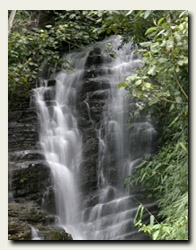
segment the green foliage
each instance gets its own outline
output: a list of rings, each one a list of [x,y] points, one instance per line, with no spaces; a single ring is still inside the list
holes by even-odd
[[[149,28],[145,33],[150,41],[146,42],[141,42],[140,45],[141,48],[135,51],[143,54],[143,67],[139,69],[136,69],[136,73],[126,79],[126,89],[131,92],[133,96],[140,98],[145,98],[146,107],[154,105],[161,101],[176,104],[187,104],[188,97],[186,93],[188,92],[187,75],[188,77],[188,17],[185,11],[181,17],[176,19],[171,15],[161,18],[158,21],[154,20],[155,26]],[[167,22],[163,21],[167,18]],[[152,87],[154,91],[151,91]]]
[[[145,105],[137,105],[140,110],[154,108],[154,114],[161,118],[161,135],[158,152],[149,159],[149,157],[134,169],[134,173],[129,178],[131,184],[138,183],[142,183],[150,198],[158,200],[159,204],[159,208],[158,221],[154,222],[153,218],[151,215],[149,225],[143,224],[137,212],[135,219],[135,225],[139,226],[139,230],[147,233],[151,236],[153,240],[188,240],[188,93],[188,16],[186,11],[175,11],[171,12],[163,11],[163,16],[154,20],[154,26],[147,28],[145,34],[147,37],[148,41],[140,43],[140,48],[136,51],[143,54],[142,67],[136,69],[132,75],[126,78],[125,82],[118,87],[124,87],[136,98],[142,99]],[[140,206],[138,210],[140,213]]]
[[[24,85],[25,88],[36,82],[39,74],[45,69],[47,69],[49,74],[57,71],[63,68],[66,69],[70,69],[71,65],[62,56],[62,52],[68,51],[72,49],[79,48],[96,40],[98,36],[93,31],[96,20],[89,15],[89,11],[17,11],[13,26],[8,41],[8,72],[9,94],[9,101],[13,95],[13,91],[19,86]],[[44,23],[44,27],[40,26]]]
[[[128,42],[128,41],[132,40],[136,43],[143,41],[147,40],[146,39],[144,35],[146,30],[146,28],[151,27],[153,24],[153,19],[158,16],[159,17],[160,16],[161,18],[162,11],[152,10],[145,10],[147,11],[142,10],[138,12],[139,11],[133,10],[129,11],[125,10],[94,10],[96,11],[91,11],[90,14],[92,17],[97,18],[97,22],[98,26],[94,29],[94,33],[101,34],[105,34],[109,35],[114,34],[122,35],[124,39],[124,42]]]

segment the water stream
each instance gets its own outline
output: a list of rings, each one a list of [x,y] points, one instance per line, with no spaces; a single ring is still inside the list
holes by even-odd
[[[99,82],[103,77],[108,79],[111,88],[103,91],[108,91],[108,96],[103,113],[103,118],[100,126],[96,126],[95,122],[92,120],[88,94],[84,102],[88,111],[89,119],[96,132],[99,143],[99,147],[97,167],[97,181],[98,185],[97,190],[99,197],[98,203],[92,207],[87,207],[83,209],[82,199],[79,195],[80,174],[83,170],[79,167],[82,159],[82,133],[79,131],[77,118],[78,114],[77,105],[77,89],[82,85],[85,68],[85,64],[90,50],[87,48],[80,52],[69,53],[68,58],[75,69],[71,72],[62,71],[56,75],[56,86],[50,86],[47,81],[43,81],[43,84],[34,90],[38,112],[40,127],[40,143],[44,152],[45,157],[51,169],[53,182],[55,193],[56,211],[58,218],[58,225],[62,226],[67,232],[71,234],[74,240],[111,240],[140,239],[136,230],[131,230],[130,225],[137,209],[129,189],[124,189],[123,184],[126,177],[131,174],[132,169],[141,159],[145,153],[150,153],[152,149],[152,142],[156,132],[153,126],[150,115],[142,116],[132,121],[131,128],[128,125],[131,109],[132,99],[123,88],[119,89],[117,87],[119,82],[123,81],[125,77],[131,74],[132,69],[139,66],[141,57],[133,53],[133,48],[131,43],[125,45],[120,49],[121,37],[113,37],[106,41],[101,42],[95,45],[103,50],[106,44],[110,43],[116,53],[115,58],[111,59],[107,54],[102,56],[104,72],[101,76],[93,77]],[[110,173],[112,168],[116,171],[114,175]],[[148,207],[153,204],[147,204]]]

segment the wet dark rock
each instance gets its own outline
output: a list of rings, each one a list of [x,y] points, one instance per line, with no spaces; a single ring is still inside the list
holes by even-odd
[[[64,229],[56,226],[49,226],[45,227],[41,226],[42,227],[38,227],[38,228],[40,232],[40,236],[43,237],[43,240],[51,240],[56,241],[56,240],[60,241],[65,240],[73,240],[72,236],[66,232],[65,231]]]
[[[31,240],[31,227],[28,223],[19,221],[17,218],[15,218],[13,219],[9,214],[8,229],[8,240]]]
[[[54,106],[58,105],[56,103],[56,101],[52,100],[50,101],[46,101],[45,103],[47,107]]]
[[[103,59],[102,55],[97,54],[99,55],[93,54],[95,55],[89,55],[86,61],[85,67],[91,67],[93,64],[93,66],[96,65],[101,65],[103,63]]]
[[[54,100],[55,94],[55,88],[53,87],[49,87],[45,90],[44,97],[45,102],[46,101],[50,101]]]
[[[9,153],[9,160],[12,164],[13,166],[15,162],[18,164],[22,162],[25,162],[29,163],[27,162],[32,161],[42,160],[42,162],[45,158],[42,152],[37,150],[24,150],[20,151],[14,151]]]
[[[47,81],[48,87],[54,87],[56,84],[56,80],[54,79],[50,79]]]
[[[78,126],[79,126],[81,131],[85,131],[85,129],[91,127],[92,123],[88,117],[86,118],[85,118],[81,115],[79,119],[78,120]]]
[[[14,200],[17,202],[29,201],[32,200],[36,202],[41,205],[43,196],[47,188],[47,187],[51,186],[51,182],[50,169],[43,161],[43,164],[30,164],[28,168],[16,169],[15,171],[13,166],[12,169],[12,189]]]
[[[72,237],[64,231],[64,229],[55,226],[56,216],[55,218],[56,210],[53,186],[51,182],[51,176],[50,169],[46,163],[39,144],[39,129],[35,100],[32,89],[36,86],[33,85],[26,89],[22,86],[17,88],[9,99],[8,126],[8,139],[9,161],[9,208],[8,212],[9,217],[8,228],[8,239],[13,240],[31,240],[32,236],[32,226],[38,229],[41,235],[43,240],[72,240]],[[48,88],[45,94],[46,104],[52,108],[55,104],[53,100],[55,93],[55,87],[56,81],[52,79],[48,81]]]
[[[109,96],[109,92],[106,90],[108,89],[104,90],[100,90],[93,93],[89,95],[90,100],[91,99],[95,99],[98,100],[107,99]]]
[[[101,48],[97,47],[96,47],[92,49],[89,54],[90,56],[99,55],[102,53],[102,52]]]
[[[33,225],[34,224],[38,223],[47,224],[49,220],[53,223],[55,222],[55,218],[50,216],[35,203],[31,201],[32,202],[18,203],[9,203],[8,206],[8,213],[10,217],[16,218],[21,221],[25,221]]]
[[[44,193],[42,198],[42,202],[41,204],[42,208],[46,210],[48,213],[52,214],[56,214],[56,210],[55,197],[54,188],[53,186],[49,186]]]
[[[92,156],[97,153],[99,144],[98,139],[94,138],[90,138],[90,139],[86,141],[84,151],[83,149],[84,156],[87,156],[84,158],[93,158]]]
[[[8,111],[8,146],[9,152],[14,151],[30,150],[34,149],[33,150],[38,148],[37,144],[39,136],[38,134],[38,130],[37,115],[35,109],[29,108],[25,109],[17,110],[12,109]]]
[[[94,67],[96,68],[93,67],[85,69],[84,76],[83,75],[84,79],[91,79],[96,78],[102,76],[104,76],[106,74],[112,74],[113,72],[113,70],[111,68],[107,67],[102,67],[102,65],[98,66]]]
[[[110,82],[108,78],[104,77],[104,74],[109,71],[108,67],[105,68],[102,63],[105,62],[105,59],[100,48],[96,48],[90,52],[86,62],[83,82],[78,90],[78,118],[78,125],[81,132],[83,136],[83,160],[81,164],[81,188],[86,196],[92,196],[92,192],[96,197],[97,185],[97,170],[99,147],[99,143],[98,136],[97,132],[100,127],[103,120],[103,114],[108,97],[109,99],[109,94],[108,90],[110,87]],[[94,202],[87,202],[87,206]],[[102,76],[101,78],[98,76]]]
[[[110,88],[110,84],[108,79],[99,80],[97,79],[88,79],[90,80],[86,80],[86,82],[84,82],[82,89],[80,92],[80,95],[84,95],[82,96],[86,97],[87,93],[90,92],[99,90],[108,89]]]
[[[81,177],[81,182],[80,187],[82,191],[83,189],[83,193],[87,195],[92,194],[93,191],[97,190],[97,170],[96,165],[97,167],[98,157],[97,152],[93,153],[95,154],[90,154],[89,157],[85,157],[86,160],[83,160],[81,163],[81,170],[82,168]]]
[[[100,196],[97,194],[92,195],[92,193],[87,200],[85,204],[85,207],[92,207],[96,205],[97,204],[98,204]]]
[[[9,203],[8,208],[8,240],[32,240],[32,226],[40,231],[38,236],[43,240],[72,240],[72,236],[65,232],[65,230],[55,225],[56,220],[55,216],[49,215],[34,202],[25,202],[21,204],[19,203]]]

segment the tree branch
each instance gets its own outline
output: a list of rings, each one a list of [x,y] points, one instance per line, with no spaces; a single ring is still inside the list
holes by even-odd
[[[187,106],[188,102],[178,102],[166,99],[167,98],[161,98],[159,99],[170,103],[179,104],[186,104]]]
[[[186,98],[188,101],[188,96],[185,92],[180,84],[175,72],[174,71],[174,76],[179,87]]]
[[[12,10],[8,19],[8,36],[10,34],[13,23],[14,18],[16,13],[16,10]]]
[[[142,203],[135,197],[133,197],[136,201],[137,202],[142,206],[143,206],[143,207],[149,215],[153,215],[155,220],[158,225],[159,223],[159,222],[151,212],[145,207],[143,203]]]

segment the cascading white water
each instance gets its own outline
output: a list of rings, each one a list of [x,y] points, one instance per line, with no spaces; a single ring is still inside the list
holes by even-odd
[[[43,238],[41,237],[39,237],[39,230],[37,228],[33,227],[31,227],[31,236],[32,240],[43,240]]]
[[[56,77],[56,89],[55,87],[56,95],[52,98],[55,89],[51,86],[48,86],[48,82],[44,81],[43,86],[36,88],[34,92],[35,94],[39,117],[41,130],[40,133],[40,142],[47,161],[51,169],[55,194],[56,207],[58,218],[58,224],[65,228],[72,236],[74,238],[81,239],[76,226],[79,222],[79,212],[80,208],[77,185],[79,172],[80,172],[81,153],[82,147],[81,136],[78,130],[77,122],[76,97],[76,89],[78,86],[82,77],[82,70],[84,66],[86,54],[81,53],[81,55],[71,53],[68,58],[74,66],[75,70],[76,71],[70,72],[61,71]],[[46,101],[47,96],[51,97],[51,101]],[[52,100],[52,106],[49,105]]]
[[[86,238],[90,240],[113,240],[138,239],[136,230],[131,230],[131,223],[137,210],[133,197],[129,193],[129,189],[125,190],[123,187],[124,179],[131,174],[133,167],[139,163],[145,153],[149,153],[152,149],[152,139],[156,132],[152,124],[150,116],[139,117],[140,121],[132,122],[132,131],[128,127],[128,123],[130,108],[131,98],[127,93],[124,88],[118,89],[118,84],[123,81],[126,77],[130,75],[133,69],[140,66],[141,56],[133,53],[133,47],[131,43],[124,45],[119,51],[118,48],[121,44],[121,38],[118,37],[99,43],[100,48],[109,41],[116,53],[116,57],[109,63],[106,62],[104,75],[97,77],[99,81],[103,77],[108,79],[111,87],[106,110],[105,108],[103,122],[97,133],[99,140],[99,159],[97,169],[98,169],[99,203],[92,208],[87,208],[83,213],[85,224]],[[138,144],[142,143],[141,137],[147,136],[148,145],[146,147],[142,146],[136,154],[132,148],[135,143]],[[116,179],[111,181],[110,169],[114,164],[117,169]],[[145,204],[148,207],[154,204]]]
[[[130,231],[130,225],[136,211],[137,207],[133,205],[133,199],[128,190],[123,189],[124,179],[131,174],[132,169],[141,159],[144,153],[150,152],[152,139],[156,132],[151,122],[150,116],[146,116],[132,123],[132,131],[128,127],[128,122],[130,109],[131,97],[126,94],[126,90],[117,88],[119,82],[123,81],[125,77],[131,74],[132,69],[140,65],[140,57],[133,54],[133,49],[131,43],[125,45],[120,49],[118,49],[121,43],[121,37],[117,36],[96,44],[102,49],[109,41],[116,53],[116,58],[108,61],[108,55],[103,56],[103,62],[104,74],[96,79],[101,81],[102,77],[107,78],[110,84],[109,95],[103,114],[103,119],[99,129],[96,128],[96,124],[92,119],[90,110],[88,93],[84,102],[88,111],[89,120],[94,127],[99,141],[99,147],[97,168],[98,188],[99,202],[94,207],[86,208],[81,212],[78,185],[80,181],[80,165],[82,153],[82,139],[78,129],[77,120],[76,97],[76,89],[80,87],[82,82],[85,63],[89,53],[88,48],[79,53],[69,53],[68,58],[73,65],[74,71],[70,72],[61,71],[56,77],[55,97],[51,96],[55,89],[51,86],[48,86],[48,81],[44,81],[43,85],[35,89],[35,93],[40,123],[40,142],[44,152],[47,161],[51,169],[55,194],[56,207],[58,218],[58,224],[65,228],[66,231],[71,234],[74,240],[116,240],[133,239],[136,231]],[[131,146],[142,142],[141,138],[145,135],[148,137],[148,145],[138,150],[136,154]],[[116,176],[112,178],[110,168],[114,166],[116,170]],[[49,102],[46,98],[48,95],[52,97]]]

